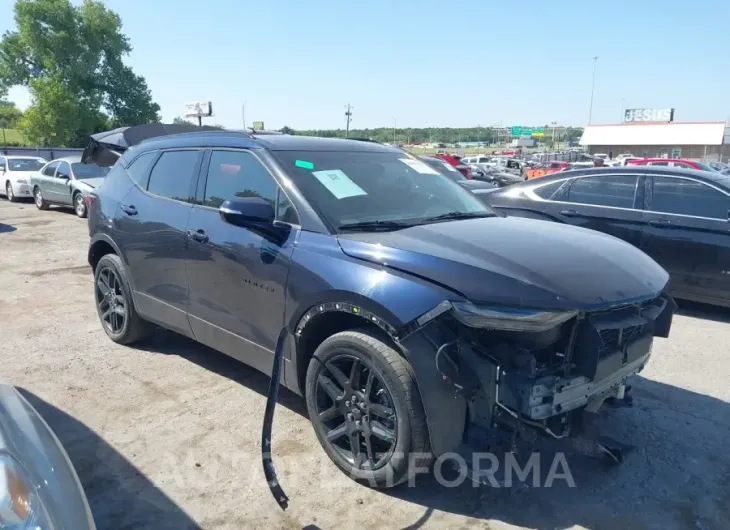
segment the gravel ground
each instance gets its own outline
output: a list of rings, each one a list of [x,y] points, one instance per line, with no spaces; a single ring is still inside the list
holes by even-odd
[[[32,203],[0,204],[0,379],[22,388],[65,445],[84,486],[99,528],[294,528],[319,529],[380,528],[387,529],[444,528],[606,528],[717,529],[730,527],[730,458],[726,452],[730,438],[730,363],[727,359],[730,330],[730,312],[697,305],[682,305],[669,339],[657,339],[651,364],[634,383],[635,407],[609,410],[601,420],[610,433],[636,446],[622,466],[610,468],[569,453],[568,460],[576,488],[558,479],[551,488],[438,487],[433,479],[420,476],[415,487],[380,492],[361,487],[342,475],[325,457],[308,422],[302,400],[284,391],[274,424],[274,454],[280,480],[292,500],[288,512],[281,512],[267,491],[260,463],[259,442],[268,378],[234,360],[161,329],[152,340],[138,349],[115,345],[103,334],[93,304],[91,271],[86,263],[87,225],[69,210],[38,211]]]

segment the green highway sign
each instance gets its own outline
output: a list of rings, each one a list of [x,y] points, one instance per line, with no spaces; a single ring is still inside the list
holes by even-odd
[[[511,129],[511,136],[516,137],[518,137],[522,135],[523,128],[520,126],[512,126]]]
[[[533,132],[533,130],[532,128],[524,127],[522,129],[522,136],[532,136]]]

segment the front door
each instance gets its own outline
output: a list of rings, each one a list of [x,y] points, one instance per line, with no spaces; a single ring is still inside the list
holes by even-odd
[[[686,298],[713,303],[730,302],[730,223],[727,218],[730,211],[730,197],[725,191],[693,179],[682,177],[654,175],[648,199],[649,210],[645,213],[647,223],[642,236],[641,248],[669,272],[671,279],[671,290],[680,298]]]
[[[186,311],[188,299],[188,277],[186,265],[186,253],[187,243],[185,232],[191,210],[203,150],[171,150],[162,153],[147,176],[135,179],[138,184],[132,187],[120,204],[116,217],[116,236],[133,280],[133,294],[136,308],[143,317],[182,334],[191,335]],[[149,160],[141,160],[143,156],[134,161],[127,172],[132,172],[138,161],[144,171]]]
[[[642,212],[643,194],[643,180],[635,175],[620,175],[578,176],[567,187],[560,190],[560,196],[552,200],[546,210],[551,216],[569,224],[595,230],[612,235],[639,247],[641,243],[641,236],[644,223]]]
[[[193,208],[188,225],[189,247],[187,265],[190,282],[189,305],[188,309],[190,324],[197,340],[244,362],[265,373],[270,374],[277,338],[284,324],[286,283],[291,256],[298,231],[294,226],[284,226],[278,238],[252,229],[230,224],[222,219],[218,209],[225,200],[241,197],[261,197],[280,209],[287,199],[269,172],[252,153],[241,150],[214,150],[210,153],[207,173],[202,177],[198,190],[198,203]]]

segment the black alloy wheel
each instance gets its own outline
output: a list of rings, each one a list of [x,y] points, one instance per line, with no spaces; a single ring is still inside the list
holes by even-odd
[[[324,450],[337,467],[354,480],[370,487],[389,488],[401,483],[421,469],[427,468],[432,460],[428,427],[414,372],[407,360],[378,329],[359,328],[333,334],[318,346],[307,368],[305,391],[308,413],[318,439]]]
[[[120,278],[116,271],[111,267],[105,267],[99,271],[95,284],[95,291],[97,304],[102,322],[106,329],[113,335],[118,335],[122,333],[125,327],[127,316],[127,303],[123,292]]]
[[[317,378],[316,402],[317,414],[314,419],[317,428],[323,432],[328,443],[351,465],[357,469],[375,470],[380,468],[388,462],[397,443],[396,415],[392,397],[385,383],[365,361],[354,356],[346,354],[341,354],[328,360]]]

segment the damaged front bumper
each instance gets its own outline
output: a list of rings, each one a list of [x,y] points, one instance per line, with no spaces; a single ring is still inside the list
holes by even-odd
[[[443,385],[451,386],[452,398],[466,402],[460,447],[466,442],[479,445],[480,435],[503,431],[532,440],[540,433],[552,438],[580,437],[584,432],[585,416],[596,412],[608,398],[623,398],[627,381],[645,367],[651,355],[653,337],[667,337],[676,305],[668,295],[661,295],[656,298],[599,311],[577,312],[572,319],[560,322],[551,329],[535,327],[526,332],[470,327],[445,307],[429,312],[402,341],[409,359],[416,369],[427,414],[435,454],[456,450],[454,437],[447,430],[455,428],[457,420],[445,417],[444,410],[450,407],[454,416],[460,405],[454,403],[438,406],[432,396],[444,397]],[[417,359],[429,343],[435,355],[429,355],[438,374],[438,383],[431,383],[434,379],[425,374],[424,361]]]

